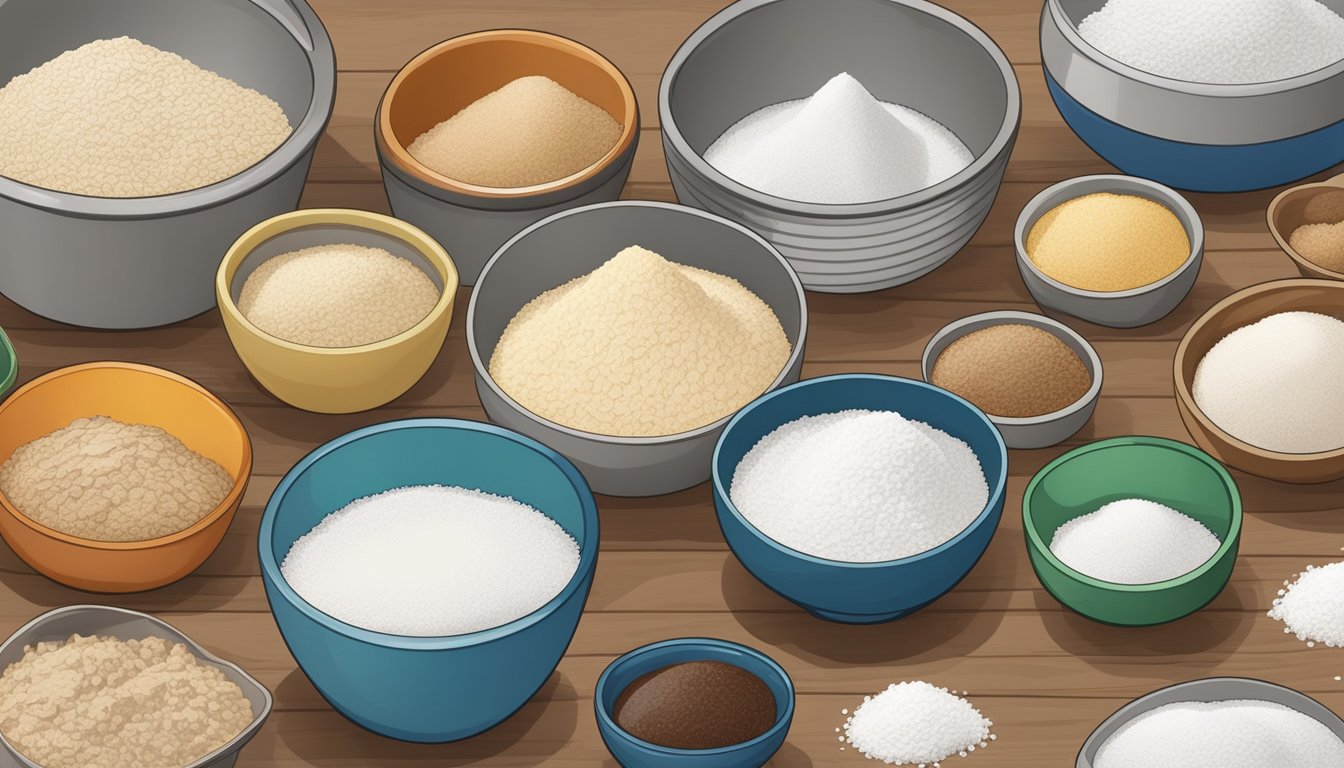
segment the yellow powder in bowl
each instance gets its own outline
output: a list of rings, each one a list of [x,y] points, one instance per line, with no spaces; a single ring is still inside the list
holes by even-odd
[[[1174,273],[1190,256],[1190,240],[1179,219],[1164,205],[1136,195],[1098,193],[1081,196],[1063,203],[1044,214],[1029,230],[1026,245],[1027,257],[1040,271],[1057,281],[1078,289],[1103,292],[1124,291],[1152,284]]]
[[[530,76],[514,80],[498,90],[488,94],[414,140],[406,149],[414,159],[440,174],[466,183],[491,187],[522,187],[554,181],[586,169],[606,155],[617,143],[623,130],[622,124],[601,108],[543,76]]]
[[[297,344],[326,348],[350,347],[380,342],[409,330],[426,317],[438,302],[441,292],[424,271],[411,262],[384,249],[348,244],[335,244],[307,248],[278,255],[263,262],[245,281],[238,300],[238,310],[253,324],[266,333]]]
[[[1091,386],[1091,377],[1084,363],[1075,351],[1052,333],[1026,324],[1013,323],[990,326],[967,334],[948,345],[936,360],[929,382],[963,397],[991,415],[1012,418],[1034,417],[1062,410],[1082,398]]]
[[[772,308],[733,278],[672,262],[644,248],[632,245],[592,272],[542,294],[522,308],[505,329],[489,362],[489,372],[499,386],[525,409],[554,422],[592,433],[619,436],[660,436],[690,431],[724,418],[764,392],[781,372],[791,354],[791,345]]]
[[[125,423],[103,416],[76,419],[69,425],[17,448],[0,467],[0,490],[23,515],[47,527],[73,536],[100,541],[138,541],[162,537],[191,527],[215,510],[227,497],[234,480],[220,464],[191,450],[169,432],[151,425]]]

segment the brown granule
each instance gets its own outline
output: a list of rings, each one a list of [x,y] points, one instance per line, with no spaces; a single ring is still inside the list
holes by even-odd
[[[1337,272],[1344,272],[1344,223],[1314,223],[1300,225],[1290,236],[1289,245],[1305,259],[1323,268]]]
[[[634,681],[619,696],[613,708],[613,716],[619,726],[632,735],[647,742],[675,749],[714,749],[746,742],[768,731],[776,722],[776,701],[768,686],[757,676],[737,666],[717,661],[692,661],[669,666],[644,675]]]
[[[1072,349],[1052,333],[1025,324],[1000,324],[977,330],[954,341],[938,357],[930,377],[931,383],[948,390],[970,401],[991,415],[1012,418],[1039,416],[1060,410],[1079,400],[1091,387],[1091,377],[1084,363]]]

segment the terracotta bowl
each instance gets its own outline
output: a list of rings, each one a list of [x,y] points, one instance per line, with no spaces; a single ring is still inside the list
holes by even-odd
[[[1341,220],[1314,215],[1308,209],[1309,204],[1326,196],[1336,196],[1336,200],[1330,202],[1331,207],[1338,206],[1344,213],[1344,173],[1322,182],[1300,185],[1284,190],[1273,199],[1267,208],[1267,221],[1270,232],[1279,246],[1288,254],[1304,277],[1344,280],[1344,274],[1319,265],[1305,258],[1290,245],[1289,238],[1299,226],[1309,223],[1336,223]]]

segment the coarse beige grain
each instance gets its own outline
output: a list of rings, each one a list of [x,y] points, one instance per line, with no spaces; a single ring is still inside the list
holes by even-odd
[[[1047,212],[1030,228],[1026,244],[1027,256],[1041,272],[1062,283],[1079,289],[1102,292],[1124,291],[1152,284],[1175,272],[1190,256],[1191,245],[1185,229],[1175,214],[1163,204],[1135,195],[1107,193],[1095,193],[1068,200]]]
[[[642,247],[630,246],[592,272],[544,293],[523,307],[507,326],[489,362],[489,372],[499,386],[523,407],[551,421],[591,433],[619,436],[669,435],[696,429],[729,415],[765,391],[784,368],[792,346],[770,306],[731,277],[671,262]]]
[[[617,143],[624,127],[607,112],[545,76],[529,76],[515,80],[476,101],[414,140],[407,149],[413,158],[438,173],[461,182],[490,187],[522,187],[553,181],[584,170],[607,154]]]
[[[1317,223],[1301,225],[1290,234],[1289,245],[1301,256],[1311,262],[1326,269],[1338,272],[1344,272],[1344,223]]]
[[[235,481],[221,465],[195,452],[165,430],[151,425],[125,423],[103,416],[77,419],[67,426],[21,446],[0,467],[0,490],[23,515],[47,527],[74,536],[100,541],[138,541],[162,537],[189,528],[210,514],[228,495]]]
[[[385,249],[348,244],[314,246],[267,259],[246,279],[238,300],[239,311],[252,323],[270,335],[298,344],[327,348],[359,346],[389,339],[411,328],[428,315],[442,294],[422,269]]]
[[[228,743],[254,719],[251,706],[238,685],[229,680],[218,667],[200,661],[186,645],[155,637],[123,641],[115,638],[74,635],[64,642],[44,642],[24,648],[24,656],[0,674],[0,731],[22,755],[45,768],[182,768]]]
[[[230,178],[259,162],[288,138],[292,129],[281,107],[269,97],[202,68],[173,53],[163,51],[128,37],[90,42],[13,79],[0,90],[0,175],[48,189],[90,196],[122,198],[164,195],[202,187]]]

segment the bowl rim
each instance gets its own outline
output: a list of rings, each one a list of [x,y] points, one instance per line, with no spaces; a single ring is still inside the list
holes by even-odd
[[[192,379],[170,370],[133,362],[104,360],[61,367],[31,380],[0,402],[0,418],[26,395],[52,381],[69,376],[80,376],[93,370],[117,370],[140,376],[156,376],[170,381],[191,391],[230,422],[241,439],[240,471],[235,475],[226,467],[232,478],[231,488],[222,501],[205,516],[187,528],[161,537],[132,541],[103,541],[75,536],[46,526],[27,516],[0,489],[0,508],[26,527],[50,539],[88,549],[107,551],[139,551],[168,546],[192,537],[211,527],[239,504],[251,475],[253,464],[253,451],[250,436],[236,413],[223,399]]]
[[[645,644],[623,654],[609,663],[600,675],[595,686],[594,707],[599,727],[619,735],[642,749],[670,758],[704,758],[728,756],[740,751],[750,750],[781,736],[780,731],[790,728],[796,705],[796,692],[792,679],[780,664],[764,652],[737,642],[707,637],[680,637]],[[676,648],[683,648],[705,652],[701,661],[725,661],[725,653],[730,652],[751,657],[764,664],[778,681],[782,682],[787,694],[781,712],[767,731],[749,740],[728,746],[705,749],[690,749],[666,747],[636,737],[620,726],[602,700],[612,676],[626,666],[642,657]]]
[[[429,47],[414,56],[398,70],[381,96],[374,118],[374,134],[379,154],[397,169],[430,186],[474,198],[501,199],[527,198],[573,188],[600,175],[609,168],[633,146],[641,129],[637,97],[627,77],[615,64],[594,49],[570,38],[546,31],[521,28],[501,28],[467,33],[444,40]],[[519,187],[496,187],[461,181],[435,171],[414,158],[392,129],[391,106],[405,81],[425,63],[457,49],[491,42],[509,42],[529,44],[563,52],[594,65],[605,73],[616,84],[622,95],[624,110],[620,117],[612,116],[622,123],[622,131],[615,144],[602,156],[584,168],[558,179]]]
[[[0,365],[4,365],[4,369],[0,369],[0,398],[3,398],[16,381],[18,370],[18,359],[16,350],[2,327],[0,327]]]
[[[236,239],[222,258],[215,277],[215,293],[221,313],[244,329],[251,335],[281,349],[324,357],[347,357],[388,349],[421,335],[440,321],[453,305],[460,283],[455,263],[445,249],[424,231],[406,222],[387,215],[362,210],[338,208],[316,208],[292,211],[268,218],[253,226]],[[322,347],[305,345],[272,335],[254,324],[240,310],[232,295],[232,284],[238,268],[258,247],[286,233],[309,227],[319,228],[338,226],[374,232],[400,241],[417,252],[427,261],[443,270],[443,286],[437,301],[426,315],[409,328],[389,338],[365,344],[342,347]]]
[[[1281,232],[1275,222],[1275,216],[1279,209],[1290,198],[1302,192],[1318,189],[1344,191],[1344,172],[1321,181],[1294,185],[1283,190],[1274,197],[1266,208],[1266,220],[1269,231],[1277,244],[1301,270],[1305,270],[1313,276],[1327,279],[1344,280],[1344,272],[1333,270],[1313,262],[1298,252],[1291,245],[1287,236]]]
[[[717,188],[759,207],[795,215],[823,218],[843,218],[882,215],[918,207],[958,189],[974,184],[991,167],[1000,161],[1015,139],[1021,121],[1022,103],[1020,85],[1010,61],[993,39],[971,20],[927,0],[883,0],[883,5],[898,6],[930,16],[948,25],[977,43],[998,67],[1006,97],[1006,106],[1000,127],[987,148],[956,174],[934,185],[897,197],[858,203],[814,203],[775,196],[742,184],[714,167],[692,148],[677,124],[671,105],[671,90],[686,63],[697,48],[716,32],[752,12],[782,0],[738,0],[701,23],[677,49],[664,71],[658,87],[658,104],[663,142],[672,146],[675,155]]]
[[[558,220],[600,210],[622,208],[641,208],[663,210],[676,215],[687,215],[729,228],[750,239],[775,261],[793,283],[799,307],[799,328],[797,340],[791,343],[790,355],[779,372],[762,394],[777,391],[804,354],[808,327],[808,308],[805,290],[796,272],[786,258],[771,244],[752,230],[740,224],[700,209],[660,201],[638,200],[618,200],[576,207],[559,212],[533,223],[506,241],[484,265],[470,297],[466,317],[466,334],[469,353],[478,381],[484,384],[509,407],[532,422],[570,438],[621,446],[664,445],[697,439],[722,428],[737,412],[730,413],[706,425],[670,435],[638,436],[607,435],[581,430],[552,421],[533,412],[514,399],[493,379],[487,362],[483,360],[475,332],[476,311],[481,288],[497,263],[518,242]],[[778,314],[772,306],[771,311],[778,319]]]
[[[1007,447],[999,430],[981,409],[958,395],[918,379],[869,373],[843,373],[805,379],[764,394],[737,412],[718,438],[712,457],[712,487],[716,501],[717,515],[721,521],[725,513],[768,546],[782,554],[812,565],[858,570],[868,570],[908,565],[937,557],[956,546],[989,521],[1005,501],[1009,459]],[[925,388],[951,400],[980,418],[998,444],[1001,465],[997,478],[991,478],[985,473],[988,494],[985,506],[975,518],[952,537],[930,549],[900,558],[878,561],[845,561],[816,556],[788,546],[767,535],[746,518],[733,502],[724,480],[722,449],[727,436],[749,413],[776,396],[808,387],[828,387],[841,382],[858,380],[879,382],[885,386]],[[980,455],[976,455],[984,474],[984,464]],[[918,417],[905,417],[918,421]]]
[[[1303,453],[1278,452],[1260,447],[1236,437],[1222,429],[1200,408],[1193,395],[1193,383],[1187,380],[1182,371],[1194,336],[1233,306],[1263,295],[1294,288],[1319,288],[1344,291],[1344,282],[1321,278],[1288,278],[1260,283],[1239,290],[1223,298],[1198,317],[1181,338],[1173,358],[1173,381],[1178,404],[1186,408],[1203,431],[1239,452],[1261,460],[1300,463],[1337,460],[1344,457],[1344,446],[1326,451]],[[1251,322],[1257,322],[1271,315],[1298,310],[1288,307],[1282,307]],[[1237,328],[1244,328],[1252,323],[1246,323]]]
[[[1045,559],[1052,567],[1086,586],[1112,592],[1135,594],[1148,594],[1184,586],[1203,577],[1229,554],[1238,548],[1243,526],[1244,512],[1240,491],[1233,477],[1221,463],[1199,448],[1178,441],[1152,436],[1131,435],[1104,439],[1079,446],[1057,457],[1035,473],[1024,490],[1022,504],[1023,526],[1030,549]],[[1191,571],[1171,579],[1140,584],[1127,584],[1107,581],[1090,576],[1067,565],[1052,552],[1035,523],[1031,500],[1039,486],[1049,474],[1073,459],[1093,452],[1130,447],[1156,448],[1173,451],[1198,462],[1213,470],[1223,485],[1231,504],[1228,533],[1220,538],[1219,547],[1209,558]]]
[[[1089,388],[1078,399],[1061,409],[1031,417],[1004,417],[984,412],[994,424],[1007,427],[1034,426],[1063,420],[1087,408],[1099,398],[1104,374],[1100,356],[1089,341],[1064,323],[1042,314],[1015,310],[1000,310],[978,313],[955,320],[945,325],[928,340],[921,357],[921,367],[924,381],[930,383],[932,372],[938,360],[949,346],[974,332],[1002,325],[1028,325],[1047,332],[1064,342],[1071,338],[1087,352],[1081,358],[1091,378]],[[937,356],[933,356],[934,347],[943,341],[947,342]],[[970,329],[969,326],[984,322],[981,327]]]
[[[237,673],[260,694],[262,704],[260,713],[255,713],[249,724],[223,745],[189,763],[185,768],[206,768],[222,757],[240,751],[258,732],[273,710],[274,698],[269,689],[239,665],[215,655],[187,634],[168,622],[149,613],[111,606],[92,604],[76,604],[51,609],[31,619],[8,636],[0,645],[0,652],[7,648],[23,635],[38,630],[64,615],[74,613],[89,613],[111,615],[123,618],[144,620],[159,627],[169,634],[178,637],[177,642],[187,647],[197,659],[217,668],[222,667],[231,669]],[[17,756],[30,768],[41,768],[21,752],[0,732],[0,740],[10,753]],[[121,640],[116,634],[107,634]]]
[[[1171,78],[1143,70],[1113,57],[1094,46],[1082,36],[1069,14],[1064,10],[1061,0],[1046,0],[1045,12],[1049,13],[1057,28],[1073,49],[1105,68],[1126,78],[1160,89],[1198,96],[1231,98],[1261,96],[1296,90],[1319,83],[1344,73],[1344,58],[1307,73],[1276,80],[1245,83],[1208,83]]]
[[[1065,179],[1050,185],[1031,198],[1019,212],[1014,228],[1014,248],[1019,266],[1056,291],[1087,299],[1120,300],[1142,296],[1163,290],[1201,262],[1204,249],[1205,231],[1201,217],[1188,199],[1172,188],[1152,180],[1121,174],[1091,174]],[[1032,226],[1049,211],[1042,211],[1048,198],[1077,186],[1105,182],[1106,188],[1072,195],[1053,206],[1050,210],[1087,195],[1105,193],[1143,197],[1164,206],[1175,216],[1185,231],[1190,244],[1190,253],[1178,267],[1157,281],[1122,291],[1099,291],[1080,288],[1061,282],[1043,272],[1027,254],[1028,220]],[[1138,193],[1136,187],[1146,190],[1161,200]]]
[[[376,423],[342,434],[312,449],[286,472],[264,506],[257,536],[260,568],[273,618],[275,613],[273,592],[309,620],[328,630],[365,645],[412,651],[439,651],[481,646],[521,632],[549,617],[564,603],[570,600],[591,577],[599,555],[600,524],[596,502],[586,480],[568,459],[532,438],[496,425],[466,419],[439,417],[415,417]],[[387,433],[420,428],[473,432],[507,440],[539,454],[557,468],[569,482],[579,501],[585,532],[584,541],[578,542],[580,557],[575,572],[560,592],[533,611],[504,624],[469,633],[437,636],[398,635],[367,629],[344,621],[322,611],[302,597],[285,579],[271,544],[280,505],[298,477],[333,452],[359,440]]]

